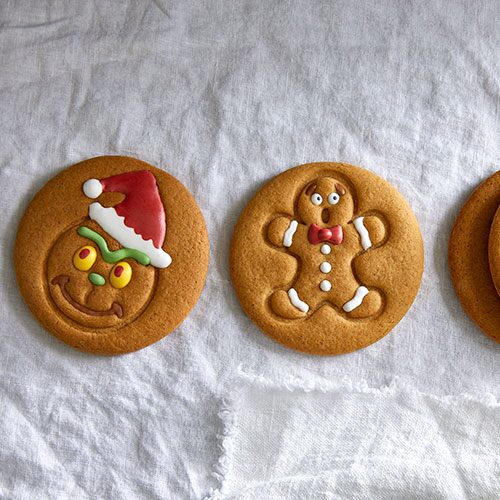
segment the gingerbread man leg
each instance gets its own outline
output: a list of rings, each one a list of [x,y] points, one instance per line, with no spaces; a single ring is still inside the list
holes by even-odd
[[[310,310],[310,306],[299,298],[297,291],[293,288],[291,288],[287,291],[283,290],[278,290],[273,293],[270,299],[270,306],[274,313],[283,318],[292,319],[297,319],[306,316]]]
[[[314,293],[315,289],[314,283],[311,283],[310,280],[299,277],[299,278],[291,287],[286,290],[279,290],[274,292],[271,297],[270,302],[271,307],[275,313],[281,317],[291,319],[295,319],[303,317],[315,311],[321,301],[321,297]]]
[[[363,285],[359,285],[355,291],[351,299],[346,302],[342,307],[343,311],[349,314],[349,317],[359,319],[373,316],[379,313],[383,306],[383,299],[381,293],[376,289],[369,289]]]

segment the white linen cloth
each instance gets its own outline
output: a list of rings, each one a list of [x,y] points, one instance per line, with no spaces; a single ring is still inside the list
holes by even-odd
[[[225,424],[222,455],[217,469],[221,479],[220,488],[211,493],[210,499],[229,498],[241,500],[264,499],[375,499],[482,498],[496,498],[500,489],[500,404],[492,397],[479,398],[472,396],[438,397],[422,393],[395,382],[388,387],[374,389],[362,384],[333,384],[327,380],[305,385],[303,381],[288,380],[276,385],[262,377],[252,380],[246,377],[238,381],[239,388],[225,404],[221,417]]]
[[[375,388],[389,384],[397,376],[405,386],[439,397],[470,393],[480,401],[499,396],[499,346],[483,335],[463,313],[449,281],[446,248],[451,225],[462,203],[476,184],[499,168],[499,4],[496,0],[462,1],[274,1],[138,1],[3,0],[0,4],[0,230],[2,273],[0,304],[0,498],[137,498],[200,499],[221,484],[212,474],[219,457],[223,426],[217,415],[241,364],[246,373],[261,374],[278,383],[291,375],[305,380],[362,381]],[[50,336],[29,313],[18,292],[13,271],[13,240],[18,222],[31,197],[54,174],[79,160],[102,154],[130,154],[170,171],[193,193],[205,214],[211,242],[211,260],[207,284],[198,305],[174,334],[139,353],[111,358],[91,356],[71,349]],[[265,337],[242,312],[229,282],[228,255],[232,227],[242,208],[264,182],[285,169],[306,161],[339,160],[361,165],[388,179],[402,192],[416,212],[425,241],[426,261],[421,291],[412,309],[392,333],[371,347],[345,356],[321,358],[293,352]],[[366,403],[376,413],[380,401],[367,398]]]

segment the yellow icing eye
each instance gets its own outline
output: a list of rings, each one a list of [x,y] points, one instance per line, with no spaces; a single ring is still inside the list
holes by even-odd
[[[121,261],[114,266],[111,271],[109,278],[112,286],[118,289],[123,288],[128,285],[131,279],[132,275],[132,269],[130,265],[125,261]]]
[[[97,253],[94,247],[90,246],[84,246],[79,249],[73,256],[73,263],[75,267],[79,270],[84,271],[88,271],[92,267],[96,260]]]

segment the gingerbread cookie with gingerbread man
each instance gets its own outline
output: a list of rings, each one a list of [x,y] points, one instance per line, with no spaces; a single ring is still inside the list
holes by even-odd
[[[235,227],[231,250],[231,277],[242,306],[248,315],[263,331],[282,344],[303,352],[326,355],[347,353],[374,343],[388,333],[403,317],[417,294],[423,270],[423,243],[416,218],[406,200],[388,182],[367,170],[343,163],[322,162],[303,165],[288,170],[276,176],[258,191],[243,211]]]

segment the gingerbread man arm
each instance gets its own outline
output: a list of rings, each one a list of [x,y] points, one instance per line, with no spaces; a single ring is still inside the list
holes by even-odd
[[[269,223],[267,230],[267,235],[270,242],[275,246],[288,248],[292,247],[297,231],[301,225],[296,220],[283,216],[278,216]]]
[[[376,215],[368,215],[364,216],[356,217],[352,222],[355,229],[359,236],[360,244],[364,251],[366,251],[383,241],[386,234],[386,228],[381,218]]]

